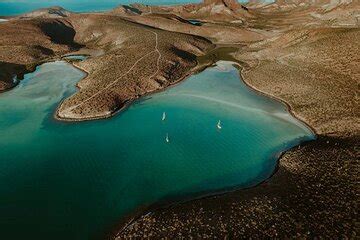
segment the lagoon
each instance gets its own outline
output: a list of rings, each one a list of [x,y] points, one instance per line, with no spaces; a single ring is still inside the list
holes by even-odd
[[[238,69],[230,62],[219,61],[217,65],[191,77],[178,85],[136,101],[126,110],[110,119],[86,122],[69,123],[54,120],[53,115],[60,101],[76,91],[75,85],[85,74],[62,60],[38,66],[34,73],[27,74],[16,88],[0,95],[0,230],[2,239],[99,239],[110,231],[124,216],[134,213],[137,209],[161,202],[172,202],[230,190],[255,186],[270,177],[276,168],[279,155],[284,151],[301,143],[315,138],[310,129],[291,115],[285,105],[275,100],[259,94],[246,86],[239,77]],[[220,119],[222,124],[221,130],[216,127]],[[162,113],[166,111],[166,120],[162,121]],[[168,134],[169,142],[165,139]]]

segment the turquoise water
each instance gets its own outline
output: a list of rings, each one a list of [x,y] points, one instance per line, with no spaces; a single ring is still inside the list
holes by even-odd
[[[44,63],[33,73],[28,74],[14,90],[0,94],[0,230],[2,239],[92,239],[100,238],[117,224],[122,216],[133,212],[139,207],[170,199],[182,199],[237,188],[253,186],[268,178],[274,171],[279,153],[304,141],[315,139],[309,129],[290,115],[283,104],[258,94],[251,90],[239,79],[238,70],[228,62],[219,62],[217,66],[191,77],[179,85],[136,102],[125,111],[110,119],[77,123],[58,122],[53,119],[53,114],[60,100],[76,91],[75,84],[85,74],[65,62]],[[222,130],[217,129],[217,120],[221,120]],[[167,112],[165,121],[161,120],[163,112]],[[164,140],[169,135],[169,143]]]
[[[192,24],[197,26],[201,26],[203,23],[203,22],[196,20],[187,20]]]
[[[102,1],[96,0],[37,0],[31,1],[27,0],[5,0],[0,2],[0,16],[12,15],[21,14],[41,8],[55,6],[61,6],[68,10],[77,12],[81,12],[102,11],[111,9],[121,4],[125,4],[140,3],[151,5],[175,5],[187,3],[192,3],[201,2],[201,0],[104,0]]]

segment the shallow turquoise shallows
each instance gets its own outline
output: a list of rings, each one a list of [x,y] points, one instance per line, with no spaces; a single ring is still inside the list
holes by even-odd
[[[35,0],[0,0],[0,16],[12,15],[21,14],[41,8],[49,7],[54,6],[60,6],[72,11],[77,12],[84,12],[103,11],[111,9],[119,5],[124,4],[130,4],[139,3],[151,5],[175,5],[189,3],[198,3],[202,0],[101,0],[103,1],[95,0]]]
[[[2,239],[77,239],[81,240],[99,238],[110,231],[125,215],[133,213],[136,209],[162,201],[187,199],[237,188],[251,187],[268,178],[274,171],[280,153],[304,141],[315,139],[311,131],[288,113],[286,106],[274,100],[256,93],[245,85],[239,78],[238,70],[228,62],[220,62],[216,65],[163,92],[152,95],[134,103],[125,111],[110,119],[77,123],[60,122],[53,119],[54,111],[61,100],[76,91],[75,84],[85,74],[64,62],[45,63],[33,73],[27,74],[24,80],[13,90],[0,95],[0,231]],[[162,122],[164,111],[166,116]],[[221,129],[217,127],[219,120]]]

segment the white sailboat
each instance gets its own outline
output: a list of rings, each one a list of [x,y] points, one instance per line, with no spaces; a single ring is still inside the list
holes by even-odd
[[[167,132],[166,137],[165,139],[168,144],[170,142],[169,137]]]
[[[220,119],[217,124],[217,127],[219,130],[222,129],[221,123]]]
[[[166,113],[164,112],[163,111],[162,120],[163,121],[165,121],[166,117]]]

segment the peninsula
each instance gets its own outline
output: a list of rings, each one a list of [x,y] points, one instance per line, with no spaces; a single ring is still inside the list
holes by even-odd
[[[61,121],[80,121],[111,117],[134,101],[146,95],[163,90],[210,66],[221,60],[230,60],[239,64],[239,72],[244,82],[257,91],[286,103],[294,116],[307,124],[317,135],[317,140],[308,142],[281,155],[277,170],[271,178],[257,186],[220,195],[203,198],[161,208],[149,208],[120,222],[109,235],[109,239],[146,238],[301,238],[357,238],[359,234],[358,223],[358,179],[360,128],[359,93],[360,67],[360,3],[355,0],[322,1],[276,0],[271,3],[254,0],[242,5],[237,0],[205,0],[201,3],[172,6],[153,6],[140,4],[122,5],[107,12],[77,13],[57,7],[43,9],[17,16],[8,17],[0,23],[0,92],[12,91],[26,74],[35,70],[36,66],[71,55],[87,55],[86,60],[71,63],[88,74],[77,83],[78,91],[60,103],[54,116]]]

